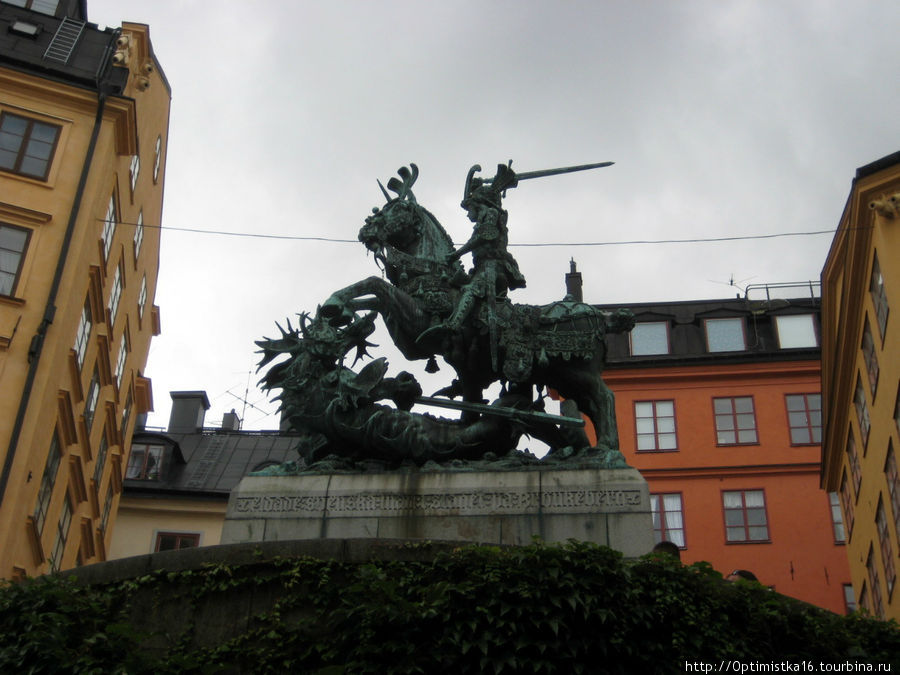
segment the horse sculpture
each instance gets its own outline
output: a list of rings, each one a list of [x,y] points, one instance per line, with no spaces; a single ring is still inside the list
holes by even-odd
[[[592,422],[598,441],[590,452],[603,454],[609,466],[623,461],[618,446],[613,395],[601,379],[606,353],[605,334],[630,330],[635,320],[627,309],[611,314],[570,298],[543,306],[514,304],[504,295],[485,297],[458,331],[433,330],[443,325],[454,310],[471,276],[464,271],[450,237],[432,213],[417,203],[411,189],[418,173],[414,165],[399,172],[402,180],[392,179],[387,186],[398,195],[392,198],[383,188],[387,203],[368,217],[358,237],[383,266],[385,279],[373,276],[334,292],[319,309],[319,314],[336,326],[353,324],[358,312],[375,311],[381,316],[397,348],[409,360],[429,359],[428,371],[436,370],[435,356],[442,356],[457,374],[452,385],[438,393],[462,396],[463,401],[481,403],[483,389],[500,380],[504,390],[530,396],[533,386],[553,388]],[[583,433],[577,436],[558,429],[544,437],[552,447],[585,448],[590,445]]]

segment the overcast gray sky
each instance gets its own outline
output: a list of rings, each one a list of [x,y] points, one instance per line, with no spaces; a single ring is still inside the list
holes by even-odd
[[[581,246],[575,243],[746,236],[829,230],[837,226],[855,168],[900,149],[900,2],[795,0],[630,2],[392,1],[373,2],[88,0],[89,20],[110,27],[129,21],[149,24],[154,50],[173,89],[163,227],[354,240],[367,213],[384,201],[376,184],[410,161],[419,164],[416,198],[434,213],[460,245],[472,231],[459,205],[467,168],[478,162],[488,171],[511,158],[519,171],[612,160],[611,168],[523,183],[506,198],[511,244],[544,242],[569,245],[511,249],[529,283],[511,296],[517,302],[542,303],[561,299],[570,257],[584,274],[585,300],[606,303],[734,297],[728,282],[769,283],[818,279],[832,237],[828,234],[713,243]],[[153,381],[155,409],[150,425],[167,424],[172,390],[206,389],[212,404],[206,422],[216,424],[231,407],[242,413],[244,389],[250,384],[244,429],[277,427],[275,408],[256,387],[254,340],[275,333],[274,322],[314,308],[337,289],[378,271],[362,245],[189,233],[164,230],[156,303],[161,307],[163,333],[153,341],[146,373]],[[391,355],[392,371],[410,368]]]

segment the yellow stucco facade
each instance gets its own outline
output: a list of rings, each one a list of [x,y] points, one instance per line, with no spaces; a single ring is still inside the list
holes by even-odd
[[[108,51],[98,54],[97,86],[66,78],[65,69],[51,77],[24,61],[0,60],[0,130],[18,155],[0,156],[0,512],[0,578],[20,578],[107,559],[135,417],[152,408],[151,383],[142,376],[152,336],[160,333],[159,309],[154,305],[159,259],[159,243],[171,92],[153,53],[147,25],[128,23],[80,38],[87,49],[89,36],[99,45],[108,40]]]
[[[877,616],[900,619],[900,591],[896,590],[900,558],[900,479],[896,470],[900,448],[900,316],[900,267],[900,151],[859,169],[822,273],[822,375],[823,411],[826,424],[822,455],[822,487],[840,494],[848,535],[847,550],[853,586],[859,605]]]
[[[159,535],[184,535],[195,539],[190,545],[207,546],[219,544],[226,513],[227,499],[216,500],[166,497],[138,497],[126,496],[120,501],[116,527],[111,544],[109,558],[115,559],[156,552]]]

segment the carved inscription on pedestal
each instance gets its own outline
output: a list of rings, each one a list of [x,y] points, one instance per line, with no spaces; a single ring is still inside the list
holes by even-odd
[[[299,517],[317,517],[325,514],[337,517],[359,515],[399,515],[403,513],[418,513],[422,515],[473,515],[486,513],[589,512],[617,512],[642,510],[641,491],[636,489],[556,489],[544,492],[532,491],[477,491],[430,494],[364,493],[330,495],[270,495],[237,497],[234,506],[235,512],[243,516],[272,515],[281,514]]]

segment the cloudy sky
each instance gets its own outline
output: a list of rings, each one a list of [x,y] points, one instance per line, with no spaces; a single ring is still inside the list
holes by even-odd
[[[297,2],[291,1],[88,0],[89,20],[110,27],[129,21],[149,24],[154,50],[173,89],[157,303],[164,332],[153,341],[146,373],[153,381],[155,409],[148,424],[166,425],[172,390],[205,389],[212,404],[206,423],[215,424],[234,407],[248,429],[276,428],[275,406],[256,387],[254,340],[275,334],[274,322],[317,307],[332,291],[378,271],[362,244],[313,241],[312,237],[354,240],[367,213],[383,201],[376,183],[412,161],[420,167],[416,198],[437,216],[459,245],[472,233],[459,205],[467,169],[477,162],[487,169],[512,158],[519,171],[611,160],[611,168],[523,183],[507,197],[511,245],[546,243],[555,246],[511,248],[529,284],[512,295],[517,302],[540,303],[561,299],[571,257],[583,273],[585,299],[595,304],[733,297],[737,285],[818,279],[832,236],[824,234],[702,243],[583,245],[587,243],[739,237],[834,230],[856,168],[900,149],[900,4],[893,0],[859,2],[802,0],[612,2],[462,1]],[[393,370],[412,369],[385,349],[386,336],[379,337]],[[182,229],[289,237],[282,239],[187,232]]]

